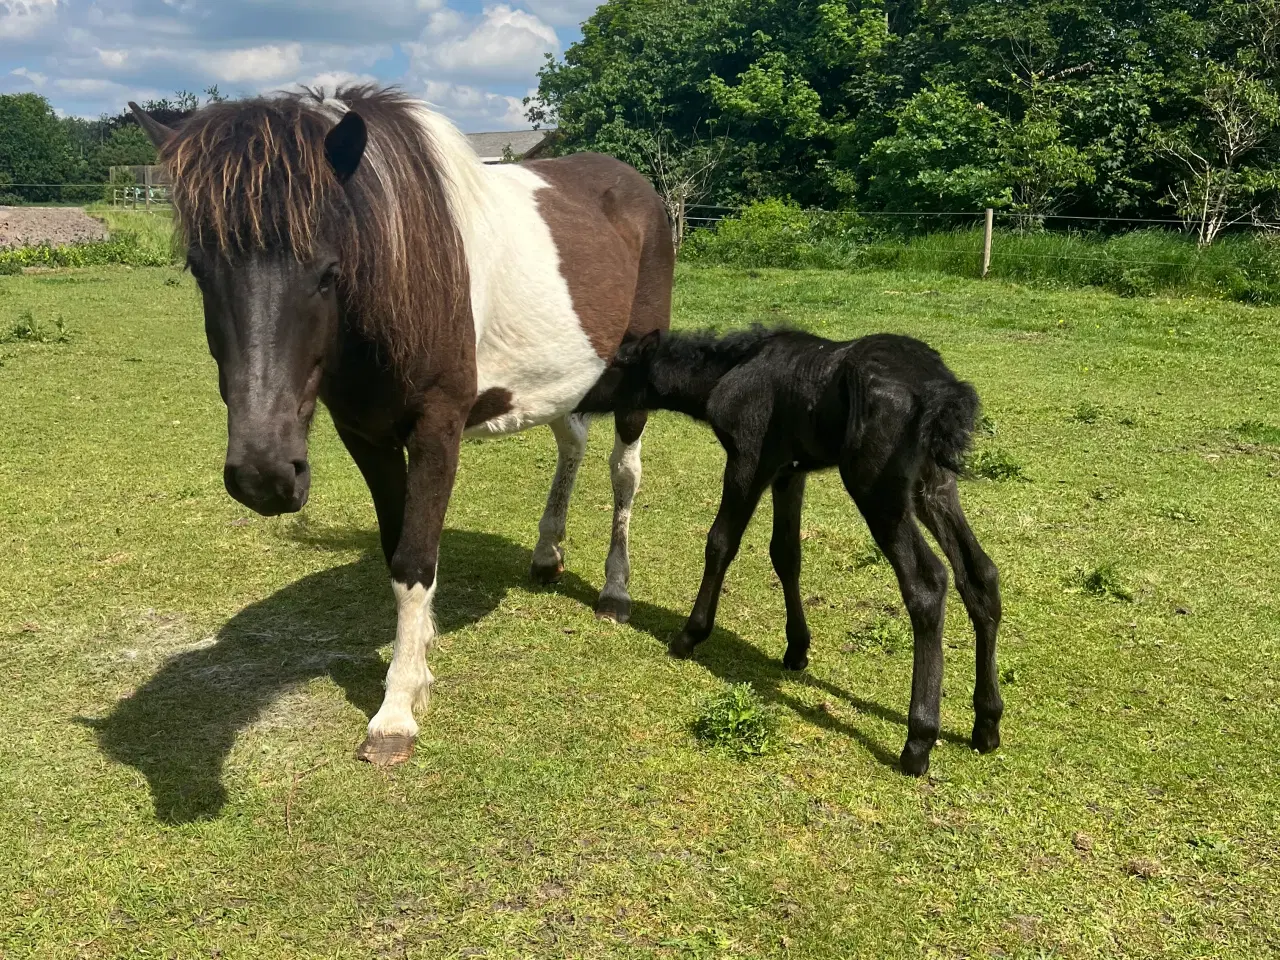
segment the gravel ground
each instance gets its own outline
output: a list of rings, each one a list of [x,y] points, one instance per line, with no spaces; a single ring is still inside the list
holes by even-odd
[[[48,244],[57,246],[106,239],[105,225],[87,215],[82,208],[52,207],[0,207],[0,249]]]

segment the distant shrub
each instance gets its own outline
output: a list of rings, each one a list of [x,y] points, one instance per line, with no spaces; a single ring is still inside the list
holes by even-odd
[[[853,265],[859,242],[868,235],[867,227],[856,214],[804,209],[788,201],[770,199],[748,206],[738,217],[722,220],[713,227],[694,231],[687,238],[681,250],[682,259],[695,263],[728,265],[746,268],[845,268]]]
[[[19,275],[24,271],[20,264],[16,263],[0,262],[0,276],[13,275]]]
[[[104,241],[57,246],[43,245],[4,250],[0,250],[0,270],[8,272],[28,267],[83,267],[116,264],[138,267],[165,266],[176,262],[170,245],[148,242],[135,231],[121,230]]]

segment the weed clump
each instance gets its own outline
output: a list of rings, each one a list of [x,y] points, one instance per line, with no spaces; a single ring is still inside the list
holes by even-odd
[[[1077,587],[1085,593],[1098,599],[1109,599],[1131,603],[1134,599],[1133,593],[1122,581],[1114,565],[1109,563],[1103,563],[1090,570],[1079,571],[1074,579]]]
[[[1247,420],[1234,425],[1231,429],[1241,439],[1265,446],[1280,446],[1280,428],[1275,427],[1258,420]]]
[[[849,640],[842,649],[845,652],[868,652],[877,651],[891,656],[898,648],[911,645],[912,637],[909,627],[900,619],[889,616],[881,616],[861,629],[849,632]]]
[[[1016,481],[1025,483],[1029,480],[1020,464],[1007,452],[997,449],[984,449],[971,456],[967,465],[967,473],[973,477],[999,482]]]
[[[1102,417],[1102,409],[1096,404],[1086,401],[1077,405],[1072,414],[1071,419],[1077,422],[1091,425],[1097,423]]]
[[[59,317],[50,324],[37,319],[29,309],[19,314],[15,323],[8,331],[0,336],[0,343],[30,343],[49,344],[70,342],[70,335],[63,319]]]
[[[740,757],[758,756],[777,751],[778,745],[777,735],[778,721],[775,712],[763,703],[750,683],[740,683],[732,686],[706,703],[693,726],[694,735],[706,746],[723,748]]]

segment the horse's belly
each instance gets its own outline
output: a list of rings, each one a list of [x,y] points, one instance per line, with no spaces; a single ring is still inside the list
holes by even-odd
[[[491,436],[508,434],[553,421],[571,413],[604,370],[605,364],[583,333],[574,314],[560,317],[557,323],[524,325],[515,337],[500,337],[500,325],[490,324],[477,349],[478,393],[498,397],[493,415],[465,430],[468,436]],[[527,326],[542,327],[542,336],[529,337]]]

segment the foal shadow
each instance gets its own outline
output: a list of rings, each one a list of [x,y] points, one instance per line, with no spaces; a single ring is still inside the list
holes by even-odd
[[[226,760],[241,732],[262,718],[282,695],[313,679],[328,676],[343,690],[347,701],[371,717],[381,704],[386,665],[377,652],[394,638],[395,610],[376,531],[315,529],[299,524],[289,530],[292,539],[314,548],[339,551],[366,550],[362,559],[308,576],[247,607],[226,622],[213,642],[172,656],[139,690],[118,702],[106,717],[78,721],[94,730],[103,753],[142,772],[148,783],[158,820],[176,825],[217,816],[228,799],[222,776]],[[439,591],[435,612],[440,633],[454,632],[491,614],[511,589],[527,587],[531,550],[500,536],[447,528],[442,535],[440,568],[448,573],[448,589]],[[784,691],[783,682],[797,676],[732,632],[717,628],[694,660],[730,684],[749,681],[766,701],[785,707],[812,724],[855,738],[879,761],[893,767],[898,758],[870,736],[824,710],[807,705]],[[638,600],[633,607],[631,625],[663,643],[684,624],[682,614]],[[802,674],[799,679],[863,713],[905,726],[907,718],[880,705],[859,699],[836,685]],[[570,573],[553,589],[593,609],[596,589]]]
[[[786,691],[783,686],[797,683],[820,691],[857,712],[901,726],[905,732],[908,720],[905,715],[877,703],[859,697],[832,682],[815,677],[808,671],[797,673],[782,667],[781,658],[786,639],[779,635],[777,657],[771,657],[732,631],[717,626],[707,641],[697,647],[692,660],[728,684],[749,682],[765,702],[788,710],[815,726],[841,734],[858,742],[880,763],[897,769],[900,757],[857,727],[835,716],[825,708],[811,706]],[[630,626],[651,636],[665,647],[671,637],[685,625],[685,615],[634,598]],[[587,584],[579,581],[560,585],[560,591],[589,607],[595,604],[595,595]],[[951,731],[943,731],[939,738],[951,743],[968,745],[967,739]]]

